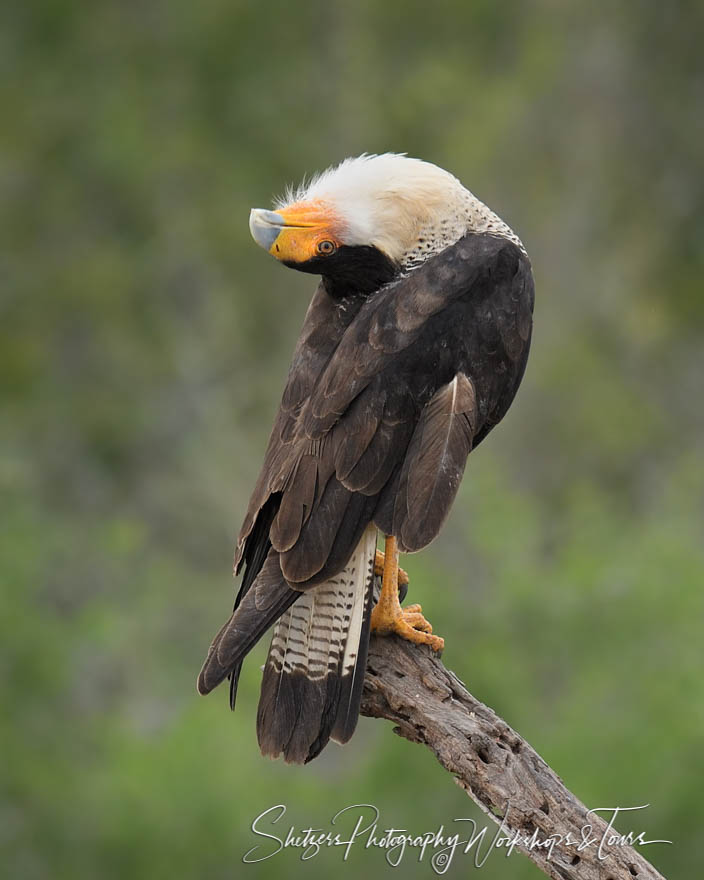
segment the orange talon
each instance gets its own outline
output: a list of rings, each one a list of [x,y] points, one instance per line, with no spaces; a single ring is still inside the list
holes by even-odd
[[[392,535],[386,538],[385,552],[382,556],[378,551],[375,563],[375,572],[381,556],[383,562],[382,571],[382,584],[379,600],[372,612],[371,621],[371,630],[380,635],[387,635],[393,633],[416,644],[426,644],[439,653],[444,647],[444,640],[432,634],[432,626],[422,615],[421,605],[412,605],[405,609],[401,607],[398,596],[399,576],[401,571],[398,566],[398,552],[396,540]]]

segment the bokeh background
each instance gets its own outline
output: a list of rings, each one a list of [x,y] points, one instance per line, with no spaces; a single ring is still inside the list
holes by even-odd
[[[537,290],[534,345],[524,384],[506,420],[472,456],[450,522],[430,550],[406,560],[412,591],[447,642],[445,663],[525,736],[588,806],[652,806],[618,826],[675,842],[642,850],[669,877],[693,876],[701,863],[704,615],[702,345],[704,341],[704,123],[703,6],[695,3],[489,2],[238,2],[33,0],[2,5],[0,28],[1,381],[0,480],[0,874],[13,879],[308,877],[388,875],[382,853],[354,849],[346,865],[336,850],[303,864],[294,850],[252,867],[241,858],[256,841],[248,826],[263,809],[284,802],[287,824],[328,828],[332,814],[348,804],[374,803],[388,825],[422,832],[467,816],[489,823],[425,751],[394,736],[388,723],[363,719],[349,747],[331,746],[308,768],[292,768],[260,758],[253,729],[264,645],[245,666],[237,713],[228,713],[225,691],[198,699],[194,681],[211,637],[232,606],[232,550],[314,280],[277,266],[248,237],[247,214],[308,173],[359,152],[404,151],[448,168],[519,231],[533,260]],[[480,871],[485,880],[541,876],[526,859],[493,854]],[[401,868],[409,878],[434,876],[409,853]],[[450,876],[474,871],[469,859],[455,859]]]

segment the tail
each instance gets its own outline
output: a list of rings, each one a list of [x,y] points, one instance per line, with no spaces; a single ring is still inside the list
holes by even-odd
[[[374,559],[376,547],[376,528],[369,525],[343,571],[326,582],[308,589],[280,618],[275,628],[264,671],[257,720],[258,738],[262,754],[274,757],[282,754],[287,763],[305,763],[317,756],[331,738],[341,743],[347,742],[354,732],[358,718],[367,657],[374,578]]]

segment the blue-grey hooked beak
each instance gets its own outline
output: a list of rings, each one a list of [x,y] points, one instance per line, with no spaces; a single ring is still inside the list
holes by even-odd
[[[286,224],[284,219],[281,214],[265,209],[252,209],[250,214],[249,227],[253,238],[261,247],[268,251],[270,250],[282,229]]]

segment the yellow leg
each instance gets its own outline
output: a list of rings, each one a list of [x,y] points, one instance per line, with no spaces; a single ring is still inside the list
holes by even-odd
[[[385,554],[381,551],[377,549],[375,558],[374,569],[374,574],[378,576],[383,576],[384,568]],[[399,566],[398,569],[398,586],[409,585],[409,577],[406,571]]]
[[[432,626],[422,615],[421,605],[413,605],[403,609],[400,604],[398,596],[399,575],[397,542],[393,536],[387,536],[383,562],[382,585],[379,600],[372,612],[370,629],[380,635],[396,634],[416,644],[426,644],[437,651],[442,651],[445,642],[442,638],[432,635]]]

